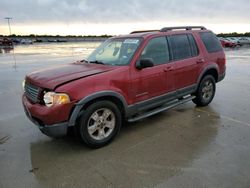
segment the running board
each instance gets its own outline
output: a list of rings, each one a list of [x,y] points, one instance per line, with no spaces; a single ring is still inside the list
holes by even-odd
[[[151,111],[145,113],[135,117],[128,119],[128,122],[134,122],[151,116],[156,114],[170,109],[187,102],[190,101],[196,97],[194,96],[190,96],[173,102],[167,103],[164,105]]]

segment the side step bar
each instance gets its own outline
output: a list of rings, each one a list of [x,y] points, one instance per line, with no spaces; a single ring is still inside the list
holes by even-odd
[[[187,102],[190,101],[196,97],[194,96],[190,96],[173,102],[167,103],[164,105],[158,108],[154,109],[153,110],[140,115],[132,118],[128,119],[128,122],[134,122],[151,116],[156,114],[170,109]]]

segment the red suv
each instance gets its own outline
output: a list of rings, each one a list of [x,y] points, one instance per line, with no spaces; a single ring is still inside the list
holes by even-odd
[[[134,122],[192,100],[198,106],[206,106],[211,102],[215,94],[216,83],[225,78],[226,62],[222,46],[216,36],[210,31],[203,27],[168,27],[155,31],[136,31],[128,35],[115,37],[109,39],[98,47],[87,59],[70,64],[38,71],[27,75],[24,82],[24,94],[22,100],[25,111],[30,120],[34,122],[44,134],[53,137],[65,135],[70,128],[74,128],[82,140],[90,147],[101,147],[109,143],[118,134],[123,121]]]

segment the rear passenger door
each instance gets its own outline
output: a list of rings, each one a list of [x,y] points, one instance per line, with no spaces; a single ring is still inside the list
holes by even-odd
[[[194,88],[195,88],[195,84],[197,80],[198,76],[199,63],[203,63],[203,57],[199,55],[199,51],[195,40],[192,34],[176,34],[178,35],[174,35],[168,36],[168,40],[170,45],[171,58],[174,65],[175,88],[178,92],[187,93]]]

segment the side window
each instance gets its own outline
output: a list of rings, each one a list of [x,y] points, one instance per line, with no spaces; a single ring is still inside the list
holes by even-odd
[[[169,51],[167,42],[166,37],[160,37],[152,39],[151,39],[144,49],[141,55],[140,59],[149,58],[151,58],[153,61],[155,65],[163,64],[169,62],[170,58],[169,57]]]
[[[191,48],[190,48],[188,36],[185,34],[181,34],[183,35],[173,35],[169,37],[169,39],[171,47],[173,58],[173,60],[179,60],[187,58],[192,56],[191,52]]]
[[[217,37],[211,32],[204,32],[200,33],[200,36],[208,52],[210,53],[222,51],[222,48],[220,43]]]
[[[196,41],[195,40],[193,36],[194,35],[189,34],[187,35],[189,40],[191,49],[191,53],[193,57],[198,56],[199,52]]]

